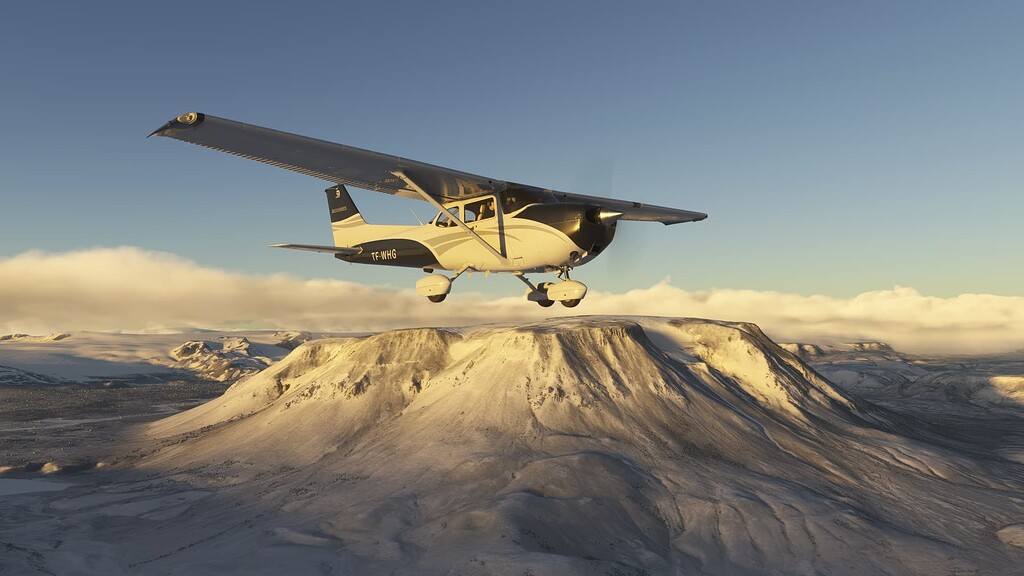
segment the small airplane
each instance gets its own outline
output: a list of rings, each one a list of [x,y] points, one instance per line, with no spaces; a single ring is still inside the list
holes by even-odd
[[[611,244],[619,220],[660,222],[666,225],[704,220],[708,214],[635,202],[554,191],[472,174],[394,156],[233,121],[191,111],[170,121],[150,134],[180,140],[284,168],[336,183],[326,190],[335,246],[277,244],[272,247],[329,253],[346,262],[419,268],[429,275],[416,282],[416,293],[438,303],[450,293],[452,282],[467,271],[511,273],[527,286],[527,299],[547,308],[556,301],[573,308],[586,296],[587,286],[569,278],[569,271],[594,259]],[[439,211],[429,223],[413,226],[368,224],[361,215],[345,185],[425,201]],[[557,273],[558,282],[532,283],[526,273]],[[453,271],[451,278],[435,270]]]

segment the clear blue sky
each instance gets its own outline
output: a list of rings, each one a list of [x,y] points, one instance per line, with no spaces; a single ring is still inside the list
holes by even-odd
[[[414,270],[350,266],[321,255],[265,249],[275,242],[329,243],[322,181],[173,141],[144,136],[179,113],[194,110],[487,175],[556,189],[633,199],[710,213],[708,221],[669,227],[626,223],[609,252],[574,275],[595,289],[619,291],[649,285],[668,275],[684,289],[739,288],[844,296],[901,284],[938,297],[968,292],[1020,295],[1024,277],[1024,3],[1014,1],[807,1],[793,2],[215,2],[31,3],[3,8],[0,37],[0,258],[36,248],[52,251],[124,244],[171,252],[210,266],[245,272],[336,278],[409,287],[420,275]],[[427,205],[357,190],[357,200],[369,221],[413,223],[410,207],[431,216]],[[463,289],[518,294],[519,282],[495,277],[469,280]]]

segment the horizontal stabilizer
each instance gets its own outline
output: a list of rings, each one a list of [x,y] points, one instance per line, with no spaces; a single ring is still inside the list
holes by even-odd
[[[295,244],[276,244],[270,246],[272,247],[299,250],[346,255],[357,255],[362,252],[362,248],[326,246],[313,245]]]

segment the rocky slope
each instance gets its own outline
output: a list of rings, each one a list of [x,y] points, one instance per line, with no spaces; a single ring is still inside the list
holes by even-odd
[[[220,382],[233,381],[245,376],[257,373],[273,363],[273,359],[259,353],[246,337],[221,337],[216,340],[190,340],[180,345],[169,353],[174,362],[170,365],[176,369],[188,372],[203,378]]]

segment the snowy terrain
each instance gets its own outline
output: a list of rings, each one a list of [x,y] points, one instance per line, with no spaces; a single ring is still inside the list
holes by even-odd
[[[910,359],[881,344],[828,348],[810,345],[776,345],[754,325],[691,319],[593,317],[455,330],[419,329],[307,342],[278,362],[235,383],[218,399],[141,427],[120,441],[123,451],[108,467],[54,478],[74,485],[0,498],[0,542],[7,546],[0,567],[18,573],[193,574],[1017,574],[1024,560],[1024,474],[1021,385],[1024,355],[977,359]],[[196,373],[247,346],[240,341],[216,339],[217,343],[167,346],[162,361]],[[59,375],[42,364],[5,362],[0,364],[29,372]],[[229,374],[219,363],[212,375]]]
[[[230,381],[259,371],[283,357],[291,350],[312,336],[306,332],[205,332],[157,334],[119,334],[90,332],[62,333],[43,336],[16,334],[0,336],[0,385],[25,384],[109,383],[113,382],[138,383],[160,382],[184,378],[200,378],[221,381]]]

